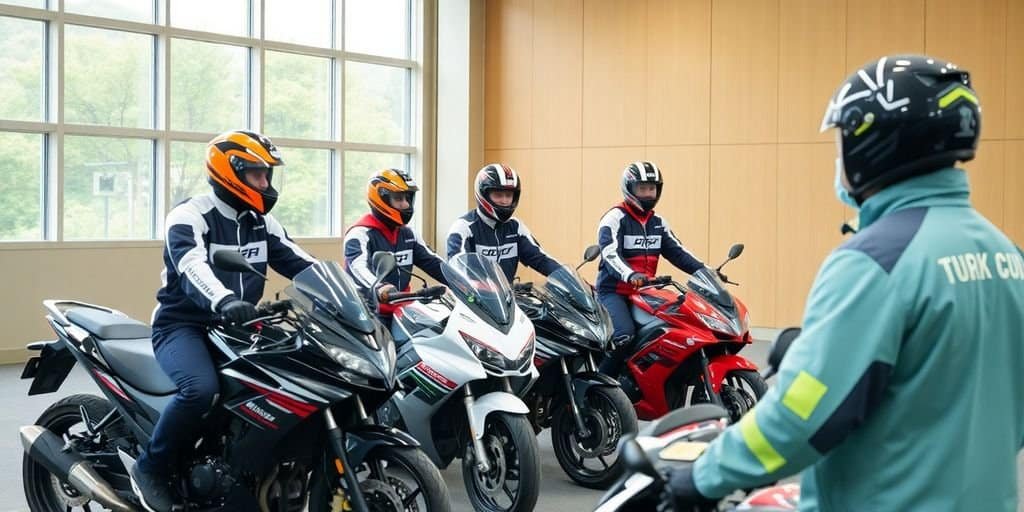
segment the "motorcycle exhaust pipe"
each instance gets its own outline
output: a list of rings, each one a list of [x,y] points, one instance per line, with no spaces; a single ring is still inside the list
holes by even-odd
[[[34,460],[60,479],[69,483],[84,496],[105,506],[115,512],[134,512],[135,508],[120,497],[107,481],[103,479],[81,455],[71,449],[65,450],[65,443],[48,429],[37,425],[20,427],[20,436],[25,452]]]

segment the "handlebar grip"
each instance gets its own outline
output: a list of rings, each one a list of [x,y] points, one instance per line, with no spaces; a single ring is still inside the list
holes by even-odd
[[[421,292],[399,292],[395,293],[389,294],[386,301],[382,301],[385,303],[392,303],[397,301],[411,298],[415,298],[421,296]]]
[[[673,280],[672,276],[668,275],[659,276],[649,280],[649,284],[656,285],[670,284]]]
[[[420,292],[422,295],[430,297],[439,297],[444,295],[447,291],[447,287],[442,285],[434,285],[436,286],[431,286],[424,289]]]
[[[286,311],[291,308],[291,302],[288,298],[283,300],[275,301],[269,301],[259,305],[257,309],[260,316],[268,315]]]

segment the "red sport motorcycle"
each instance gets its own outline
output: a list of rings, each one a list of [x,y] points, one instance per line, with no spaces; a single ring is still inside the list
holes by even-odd
[[[752,341],[749,330],[749,316],[746,306],[725,289],[722,281],[732,284],[721,272],[722,267],[742,253],[744,246],[737,243],[731,247],[727,259],[714,270],[704,268],[693,274],[684,286],[667,275],[653,278],[629,297],[633,319],[638,326],[633,345],[637,348],[626,362],[626,368],[619,377],[621,385],[634,404],[639,420],[651,420],[663,416],[672,410],[699,403],[711,403],[724,407],[734,422],[752,408],[768,389],[755,364],[737,354]]]

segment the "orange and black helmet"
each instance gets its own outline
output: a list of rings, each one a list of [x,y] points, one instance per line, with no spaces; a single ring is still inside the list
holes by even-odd
[[[261,214],[267,214],[278,200],[278,192],[272,185],[273,169],[284,164],[277,149],[267,137],[251,131],[236,130],[223,133],[210,141],[207,147],[206,162],[209,181],[216,195],[238,211],[251,210]],[[244,174],[249,171],[267,169],[268,188],[261,192],[247,184]]]
[[[415,194],[419,189],[414,180],[407,172],[396,169],[384,169],[373,174],[368,181],[367,192],[367,200],[373,214],[384,223],[393,227],[407,224],[411,219],[414,212],[413,202],[415,198]],[[408,208],[402,209],[393,208],[388,197],[394,194],[406,194],[409,204]]]

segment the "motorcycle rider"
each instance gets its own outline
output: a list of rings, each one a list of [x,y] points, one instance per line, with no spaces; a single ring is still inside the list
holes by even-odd
[[[628,302],[628,296],[655,276],[661,255],[678,268],[691,275],[706,266],[679,241],[664,218],[654,212],[654,208],[660,198],[663,186],[662,171],[651,161],[637,161],[625,167],[621,180],[621,190],[625,200],[612,208],[601,218],[598,231],[598,243],[601,248],[601,257],[597,279],[598,300],[607,308],[613,323],[613,341],[616,348],[604,358],[600,365],[601,372],[614,377],[618,375],[625,359],[633,352],[636,330]]]
[[[821,129],[837,129],[836,194],[841,201],[859,210],[859,230],[823,262],[807,302],[802,331],[782,363],[777,383],[743,419],[716,439],[692,467],[672,471],[669,487],[681,509],[723,496],[738,488],[752,488],[803,471],[800,510],[1000,510],[1017,511],[1017,455],[1024,442],[1024,348],[1024,262],[1017,246],[970,205],[967,173],[953,165],[974,158],[980,130],[980,108],[967,71],[944,61],[923,56],[886,56],[849,75],[829,102]]]
[[[281,275],[290,279],[316,261],[294,243],[279,222],[269,213],[279,197],[272,185],[273,172],[284,163],[277,149],[269,139],[257,133],[239,130],[226,132],[212,139],[207,146],[206,167],[212,194],[192,197],[176,206],[167,216],[163,257],[165,267],[161,276],[163,285],[157,293],[158,305],[153,314],[152,335],[155,356],[163,370],[177,384],[178,392],[162,413],[154,429],[152,438],[130,471],[131,484],[146,510],[164,512],[181,502],[171,484],[171,476],[179,457],[185,455],[201,424],[200,418],[215,404],[219,390],[218,374],[206,346],[206,330],[217,314],[234,323],[243,323],[257,317],[255,304],[263,295],[264,279],[257,275],[218,270],[210,266],[212,254],[218,250],[238,250],[260,272],[265,274],[268,265]]]
[[[369,299],[376,294],[379,318],[389,329],[396,306],[385,303],[390,295],[399,291],[408,291],[413,266],[418,267],[442,284],[448,285],[441,269],[444,262],[425,244],[420,235],[407,226],[414,213],[414,200],[418,187],[410,174],[398,169],[385,169],[377,172],[369,178],[367,186],[367,201],[371,210],[347,230],[344,240],[344,255],[346,269],[362,293]],[[397,269],[382,280],[375,290],[371,289],[376,279],[371,263],[374,254],[379,251],[391,252],[395,255]]]
[[[475,181],[475,195],[477,207],[456,220],[450,228],[447,237],[447,250],[449,259],[460,253],[474,252],[497,262],[510,282],[514,279],[520,262],[546,276],[558,269],[562,265],[542,250],[525,223],[513,216],[521,195],[521,181],[517,172],[511,167],[504,164],[494,163],[485,166],[478,171]]]

